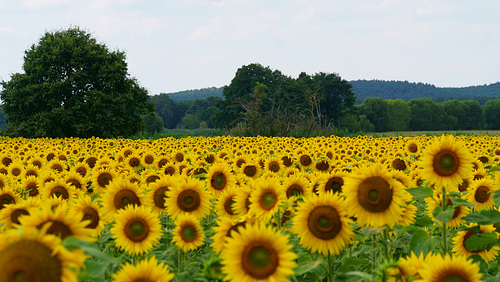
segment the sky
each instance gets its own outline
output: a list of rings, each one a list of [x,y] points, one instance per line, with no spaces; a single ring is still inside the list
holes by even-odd
[[[429,83],[441,87],[462,87],[494,83],[500,81],[500,0],[244,0],[85,0],[0,0],[0,80],[8,81],[13,73],[24,73],[22,68],[24,52],[37,42],[45,33],[75,27],[85,30],[111,50],[125,51],[130,76],[136,78],[152,95],[186,90],[229,85],[239,67],[256,62],[295,78],[302,72],[313,74],[318,72],[335,73],[345,80],[367,79],[394,80]]]

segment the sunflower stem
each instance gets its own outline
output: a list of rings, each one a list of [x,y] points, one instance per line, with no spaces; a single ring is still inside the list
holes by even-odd
[[[389,238],[388,233],[387,227],[383,230],[382,234],[383,246],[383,252],[385,260],[385,261],[389,261],[390,260],[390,256],[388,238]]]
[[[446,226],[447,224],[446,222],[442,222],[442,239],[443,255],[444,255],[448,254],[447,237],[447,230]],[[443,213],[447,208],[447,203],[445,187],[443,185],[442,190],[442,202],[441,204]]]
[[[328,270],[327,274],[328,276],[328,280],[329,282],[333,282],[334,281],[333,278],[333,269],[332,262],[333,264],[332,256],[330,252],[328,252]]]

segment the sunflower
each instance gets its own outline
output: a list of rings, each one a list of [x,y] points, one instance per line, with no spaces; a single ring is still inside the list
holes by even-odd
[[[482,273],[481,275],[479,265],[471,260],[469,260],[464,256],[448,256],[450,255],[443,256],[439,254],[434,254],[426,256],[426,264],[424,268],[419,271],[422,280],[413,280],[416,282],[430,282],[453,281],[481,281]]]
[[[92,170],[86,162],[77,162],[79,163],[75,163],[70,169],[70,172],[75,172],[79,174],[83,177],[86,177],[89,173]]]
[[[115,225],[110,229],[117,246],[131,255],[140,255],[150,251],[158,244],[162,234],[161,224],[157,213],[152,212],[151,208],[144,206],[128,205],[123,209],[119,210],[115,218]]]
[[[283,169],[282,160],[276,157],[270,157],[266,160],[265,161],[265,166],[266,171],[276,174],[279,174]]]
[[[47,234],[46,229],[38,230],[32,227],[23,226],[17,230],[13,229],[4,233],[0,234],[0,281],[77,281],[77,275],[80,269],[84,267],[84,261],[86,257],[80,250],[69,251],[61,245],[61,239],[51,234]]]
[[[229,169],[227,163],[223,162],[218,162],[213,164],[213,165],[209,167],[207,175],[208,185],[209,190],[215,195],[220,195],[224,190],[232,187],[235,185],[236,181],[234,176]]]
[[[147,193],[147,197],[152,198],[153,205],[151,206],[153,210],[159,213],[164,212],[166,207],[165,204],[165,200],[167,196],[166,194],[171,188],[177,184],[175,178],[169,175],[165,176],[162,176],[156,181],[147,187],[151,190]]]
[[[149,151],[146,151],[142,156],[142,164],[143,162],[145,166],[150,167],[154,166],[155,164],[156,157],[154,153]]]
[[[9,187],[10,188],[5,187],[5,188],[0,190],[0,210],[4,209],[7,206],[13,204],[15,204],[21,201],[21,198]]]
[[[231,237],[226,239],[227,241],[226,246],[221,254],[222,262],[223,266],[222,271],[226,275],[225,279],[236,281],[256,281],[260,280],[273,281],[282,281],[287,279],[287,277],[294,274],[293,268],[297,266],[295,260],[298,256],[289,250],[293,247],[288,242],[288,236],[262,224],[255,224],[253,225],[246,225],[245,228],[239,228],[237,232],[233,232]]]
[[[170,273],[168,266],[163,262],[158,262],[157,258],[153,256],[140,261],[135,265],[135,266],[127,262],[123,266],[119,271],[112,275],[113,281],[120,282],[147,281],[167,282],[172,280],[174,278],[174,274]]]
[[[453,228],[457,228],[465,224],[464,217],[470,213],[470,208],[466,206],[457,206],[454,208],[454,212],[451,219],[447,222],[447,226]],[[433,211],[439,206],[440,207],[442,203],[441,195],[438,192],[434,197],[430,197],[425,199],[427,206],[427,212],[430,217],[434,220],[436,220],[433,215]],[[453,208],[453,202],[449,197],[447,200],[447,208]]]
[[[355,235],[353,231],[352,220],[346,217],[344,203],[338,194],[334,194],[330,193],[323,193],[319,196],[312,196],[308,198],[303,202],[299,203],[293,223],[293,231],[297,234],[300,239],[300,244],[305,247],[311,249],[311,252],[318,252],[326,256],[327,254],[338,255]]]
[[[67,169],[68,169],[68,166],[66,162],[58,159],[53,159],[47,163],[47,167],[51,169],[55,172],[57,173],[61,173]]]
[[[59,178],[57,179],[49,182],[44,185],[41,190],[41,194],[43,198],[61,197],[62,199],[69,200],[73,200],[76,196],[75,188],[74,186],[67,183],[66,182],[63,178]]]
[[[156,170],[151,168],[145,168],[140,174],[140,179],[141,183],[147,185],[151,184],[160,179],[160,176]]]
[[[321,183],[318,187],[317,189],[318,193],[330,192],[343,194],[342,193],[343,186],[344,184],[344,180],[347,175],[347,173],[340,171],[336,171],[328,174],[322,178],[321,179]]]
[[[312,158],[308,153],[304,152],[302,153],[297,155],[298,163],[300,168],[303,170],[314,167],[314,162]]]
[[[202,228],[200,224],[200,220],[193,216],[189,214],[182,214],[177,217],[175,222],[176,226],[173,232],[174,235],[172,240],[176,245],[180,249],[184,252],[195,250],[204,244],[205,235]]]
[[[24,166],[22,162],[18,160],[14,160],[7,168],[8,172],[8,176],[9,175],[15,178],[18,177],[20,177],[24,170]]]
[[[262,169],[258,163],[259,162],[249,162],[243,164],[240,169],[240,172],[249,178],[256,179],[261,175]]]
[[[97,193],[101,193],[107,190],[109,188],[107,187],[116,177],[117,179],[117,175],[112,169],[108,168],[100,168],[93,172],[92,173],[92,183],[94,187],[94,191]]]
[[[196,218],[201,219],[205,218],[210,211],[210,201],[211,197],[209,192],[204,187],[204,185],[201,181],[187,177],[177,177],[178,184],[171,189],[166,193],[167,197],[165,200],[165,204],[168,215],[172,218],[177,218],[178,215],[188,213],[194,215]]]
[[[86,179],[82,175],[75,171],[70,171],[66,173],[63,179],[64,181],[75,188],[80,191],[85,192],[87,191],[87,186]]]
[[[405,149],[406,153],[410,155],[414,155],[418,154],[420,148],[419,147],[419,143],[414,139],[409,139],[405,145]]]
[[[3,227],[7,229],[12,228],[14,224],[20,224],[19,217],[26,215],[28,215],[32,212],[37,210],[37,208],[41,205],[41,201],[37,198],[33,197],[30,197],[25,200],[22,200],[17,203],[13,204],[6,205],[0,212],[0,223],[3,223]]]
[[[132,154],[130,154],[124,161],[127,166],[134,169],[140,169],[142,163],[142,159],[141,158],[138,154],[134,153]]]
[[[218,215],[222,217],[224,217],[235,218],[237,214],[235,211],[235,207],[234,206],[235,202],[235,198],[237,194],[237,190],[234,188],[229,188],[222,192],[216,199],[215,205],[215,209]]]
[[[293,198],[297,198],[297,196],[302,196],[305,198],[310,197],[312,193],[312,190],[309,182],[307,178],[306,178],[301,174],[296,174],[298,175],[293,175],[288,178],[287,178],[286,182],[282,185],[283,191],[288,199]]]
[[[421,158],[420,165],[422,168],[421,175],[431,184],[433,184],[437,187],[445,187],[449,191],[455,190],[464,179],[471,177],[473,167],[471,166],[474,159],[472,155],[462,141],[454,138],[451,134],[437,139],[426,147]]]
[[[473,181],[468,188],[468,192],[465,197],[468,202],[476,205],[471,206],[473,210],[478,211],[484,209],[489,209],[493,208],[494,204],[493,199],[493,192],[497,190],[496,186],[494,184],[493,180],[488,178],[481,178],[481,179]]]
[[[489,262],[494,260],[497,256],[500,249],[500,246],[494,246],[489,249],[469,250],[466,245],[467,240],[473,235],[477,234],[488,233],[494,233],[498,239],[498,233],[496,232],[496,228],[492,225],[484,225],[478,226],[477,224],[473,224],[468,226],[469,229],[476,226],[479,230],[480,233],[468,230],[459,231],[453,239],[454,246],[452,252],[458,255],[463,255],[469,257],[472,255],[478,255],[482,257],[485,262]]]
[[[93,235],[97,237],[100,233],[104,226],[104,220],[99,207],[96,202],[92,201],[91,197],[87,195],[83,195],[74,201],[70,207],[69,213],[72,218],[76,219],[80,218],[81,221],[85,221],[86,225],[85,228],[93,230]]]
[[[349,174],[345,179],[343,190],[346,197],[345,204],[347,211],[350,216],[355,216],[360,224],[377,228],[387,224],[390,228],[402,219],[402,209],[406,201],[410,201],[412,198],[401,183],[392,178],[388,170],[379,164],[375,164],[360,170],[356,173]]]
[[[167,163],[163,165],[162,168],[164,174],[167,175],[171,176],[180,175],[180,169],[179,164],[169,163]]]
[[[94,233],[85,227],[89,222],[75,220],[72,216],[68,214],[69,207],[67,202],[60,202],[57,206],[53,206],[47,203],[43,203],[40,209],[25,216],[19,217],[19,221],[22,226],[33,227],[38,229],[48,228],[47,233],[56,235],[62,239],[73,236],[83,240],[90,241],[95,240],[90,236]]]
[[[280,208],[285,200],[285,196],[282,192],[281,184],[277,178],[269,178],[267,179],[261,179],[257,180],[255,184],[255,188],[252,192],[250,198],[250,205],[249,212],[254,215],[261,220],[265,222],[269,221]]]
[[[238,188],[237,189],[237,193],[234,199],[235,201],[233,205],[232,206],[236,212],[239,216],[246,215],[249,211],[251,203],[251,194],[253,190],[248,185],[244,184]]]
[[[418,274],[421,269],[425,268],[425,259],[423,255],[423,252],[417,257],[413,251],[412,251],[410,255],[404,258],[401,258],[399,262],[398,266],[404,278],[414,277],[416,278],[420,278],[419,274]],[[407,281],[411,281],[413,280],[409,280]]]
[[[23,175],[23,179],[29,176],[39,177],[38,176],[40,173],[40,169],[36,166],[32,164],[29,164],[24,167]]]
[[[405,203],[402,207],[402,218],[396,224],[403,226],[408,226],[414,223],[416,218],[416,212],[418,211],[418,207],[414,205],[415,201],[410,203]]]
[[[216,253],[220,254],[224,248],[226,241],[226,237],[232,237],[231,232],[238,232],[239,227],[245,227],[245,225],[251,223],[252,221],[250,217],[245,216],[238,219],[233,219],[225,217],[222,217],[217,220],[217,226],[213,228],[215,232],[212,238],[213,242],[211,245],[213,249]]]
[[[140,189],[137,183],[132,183],[127,181],[123,179],[118,178],[111,182],[110,183],[106,192],[102,194],[101,203],[103,207],[102,210],[106,217],[108,221],[113,221],[113,218],[119,210],[124,209],[126,206],[131,205],[141,206],[142,205],[150,206],[147,198],[145,194],[140,192]]]

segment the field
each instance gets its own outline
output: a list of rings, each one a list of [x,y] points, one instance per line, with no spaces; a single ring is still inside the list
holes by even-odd
[[[48,139],[0,138],[0,281],[30,281],[34,276],[48,282],[57,277],[65,281],[132,281],[137,278],[143,281],[283,281],[447,281],[452,278],[458,281],[496,281],[500,280],[499,261],[500,192],[500,135],[496,132],[453,135],[430,134],[413,136],[409,132],[403,137],[318,137],[312,138],[220,137],[202,137],[146,139]]]

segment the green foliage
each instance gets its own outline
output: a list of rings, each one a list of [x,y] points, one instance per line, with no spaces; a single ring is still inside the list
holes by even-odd
[[[441,106],[430,99],[426,98],[420,99],[414,99],[408,102],[411,112],[410,128],[415,131],[430,130],[442,130],[442,123],[444,114]]]
[[[495,99],[493,100],[489,100],[484,106],[484,114],[486,126],[487,129],[498,130],[500,129],[500,99]]]
[[[48,32],[25,52],[23,68],[24,72],[13,74],[10,81],[2,81],[3,90],[0,94],[8,126],[5,133],[13,136],[36,137],[89,137],[93,136],[108,137],[129,136],[139,131],[143,126],[141,115],[153,111],[153,106],[146,103],[148,96],[147,91],[139,85],[136,80],[128,77],[124,51],[111,51],[103,44],[98,43],[90,34],[78,28],[71,29],[52,32]]]
[[[145,131],[149,133],[162,132],[164,128],[164,123],[162,118],[155,112],[154,112],[142,116],[143,120],[145,124]]]
[[[209,87],[211,88],[206,88],[191,90],[182,91],[171,93],[160,93],[160,95],[165,94],[166,94],[174,101],[190,100],[205,99],[212,97],[223,98],[223,87]]]

